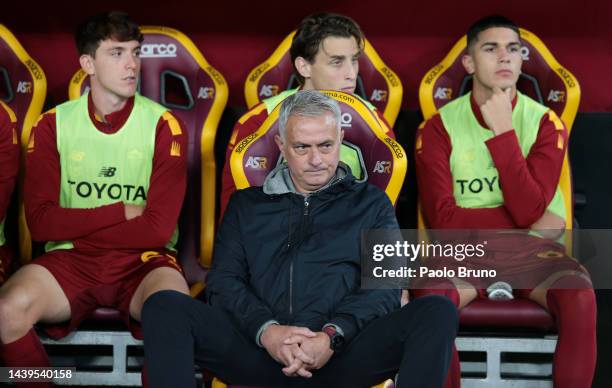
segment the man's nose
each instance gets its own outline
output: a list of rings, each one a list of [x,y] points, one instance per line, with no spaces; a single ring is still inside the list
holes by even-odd
[[[321,154],[317,147],[312,147],[311,151],[309,155],[309,163],[314,166],[320,165],[322,161],[321,157]]]

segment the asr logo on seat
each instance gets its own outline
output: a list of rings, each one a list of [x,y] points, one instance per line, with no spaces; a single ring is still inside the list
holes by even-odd
[[[447,100],[451,99],[452,95],[452,90],[453,89],[449,88],[438,87],[434,95],[434,98],[437,99],[443,100]]]
[[[561,102],[561,103],[565,101],[565,92],[563,91],[555,90],[551,90],[548,96],[547,101],[556,102]]]
[[[200,99],[210,99],[214,98],[214,95],[215,89],[211,87],[200,87],[197,98]]]
[[[381,102],[386,102],[387,100],[387,91],[378,89],[374,89],[371,96],[370,100],[372,101]]]
[[[249,157],[245,165],[245,167],[250,168],[248,167],[255,169],[262,170],[267,168],[267,159],[266,157],[256,156],[253,156]]]
[[[32,93],[32,82],[23,81],[19,81],[16,91],[19,93],[25,94],[26,93]]]
[[[277,85],[262,85],[259,95],[263,97],[270,97],[278,95],[279,91],[279,86]]]
[[[377,161],[375,166],[373,170],[373,173],[383,173],[390,174],[391,172],[391,162],[389,161]]]

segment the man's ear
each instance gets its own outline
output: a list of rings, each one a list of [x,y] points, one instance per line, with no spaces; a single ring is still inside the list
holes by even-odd
[[[468,74],[474,74],[475,71],[473,57],[469,54],[465,54],[462,58],[462,63],[465,69]]]
[[[280,136],[277,133],[274,138],[275,142],[277,145],[283,157],[285,157],[284,152],[284,144]]]
[[[92,56],[88,54],[84,54],[79,57],[79,61],[82,69],[90,76],[95,74],[95,69]]]
[[[311,64],[307,60],[302,57],[297,57],[295,60],[294,64],[296,69],[301,76],[305,78],[310,78],[311,76]]]
[[[344,130],[342,129],[340,129],[339,137],[339,141],[341,144],[344,138]]]

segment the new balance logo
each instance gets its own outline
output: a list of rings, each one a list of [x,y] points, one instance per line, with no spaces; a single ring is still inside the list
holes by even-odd
[[[100,177],[112,177],[114,176],[117,169],[116,167],[102,167],[102,168],[99,174],[97,175]]]

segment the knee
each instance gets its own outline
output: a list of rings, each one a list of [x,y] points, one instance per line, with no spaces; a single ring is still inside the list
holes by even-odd
[[[174,321],[181,316],[182,307],[185,303],[185,300],[191,300],[191,297],[180,292],[172,290],[163,290],[154,293],[147,298],[143,304],[141,316],[143,325],[161,323],[168,319]]]
[[[412,302],[415,306],[415,313],[421,322],[432,329],[451,334],[455,337],[458,330],[459,320],[458,310],[454,303],[446,296],[434,295],[421,297]]]
[[[426,296],[435,295],[439,295],[447,298],[457,306],[459,305],[459,295],[458,291],[456,287],[453,283],[448,280],[444,280],[439,282],[432,285],[433,288],[416,288],[410,290],[410,295],[412,299],[420,298]]]
[[[20,303],[18,299],[9,295],[0,296],[0,337],[4,343],[5,339],[9,338],[14,331],[22,331],[26,326],[30,326],[34,323],[29,321],[26,314],[27,307]]]

